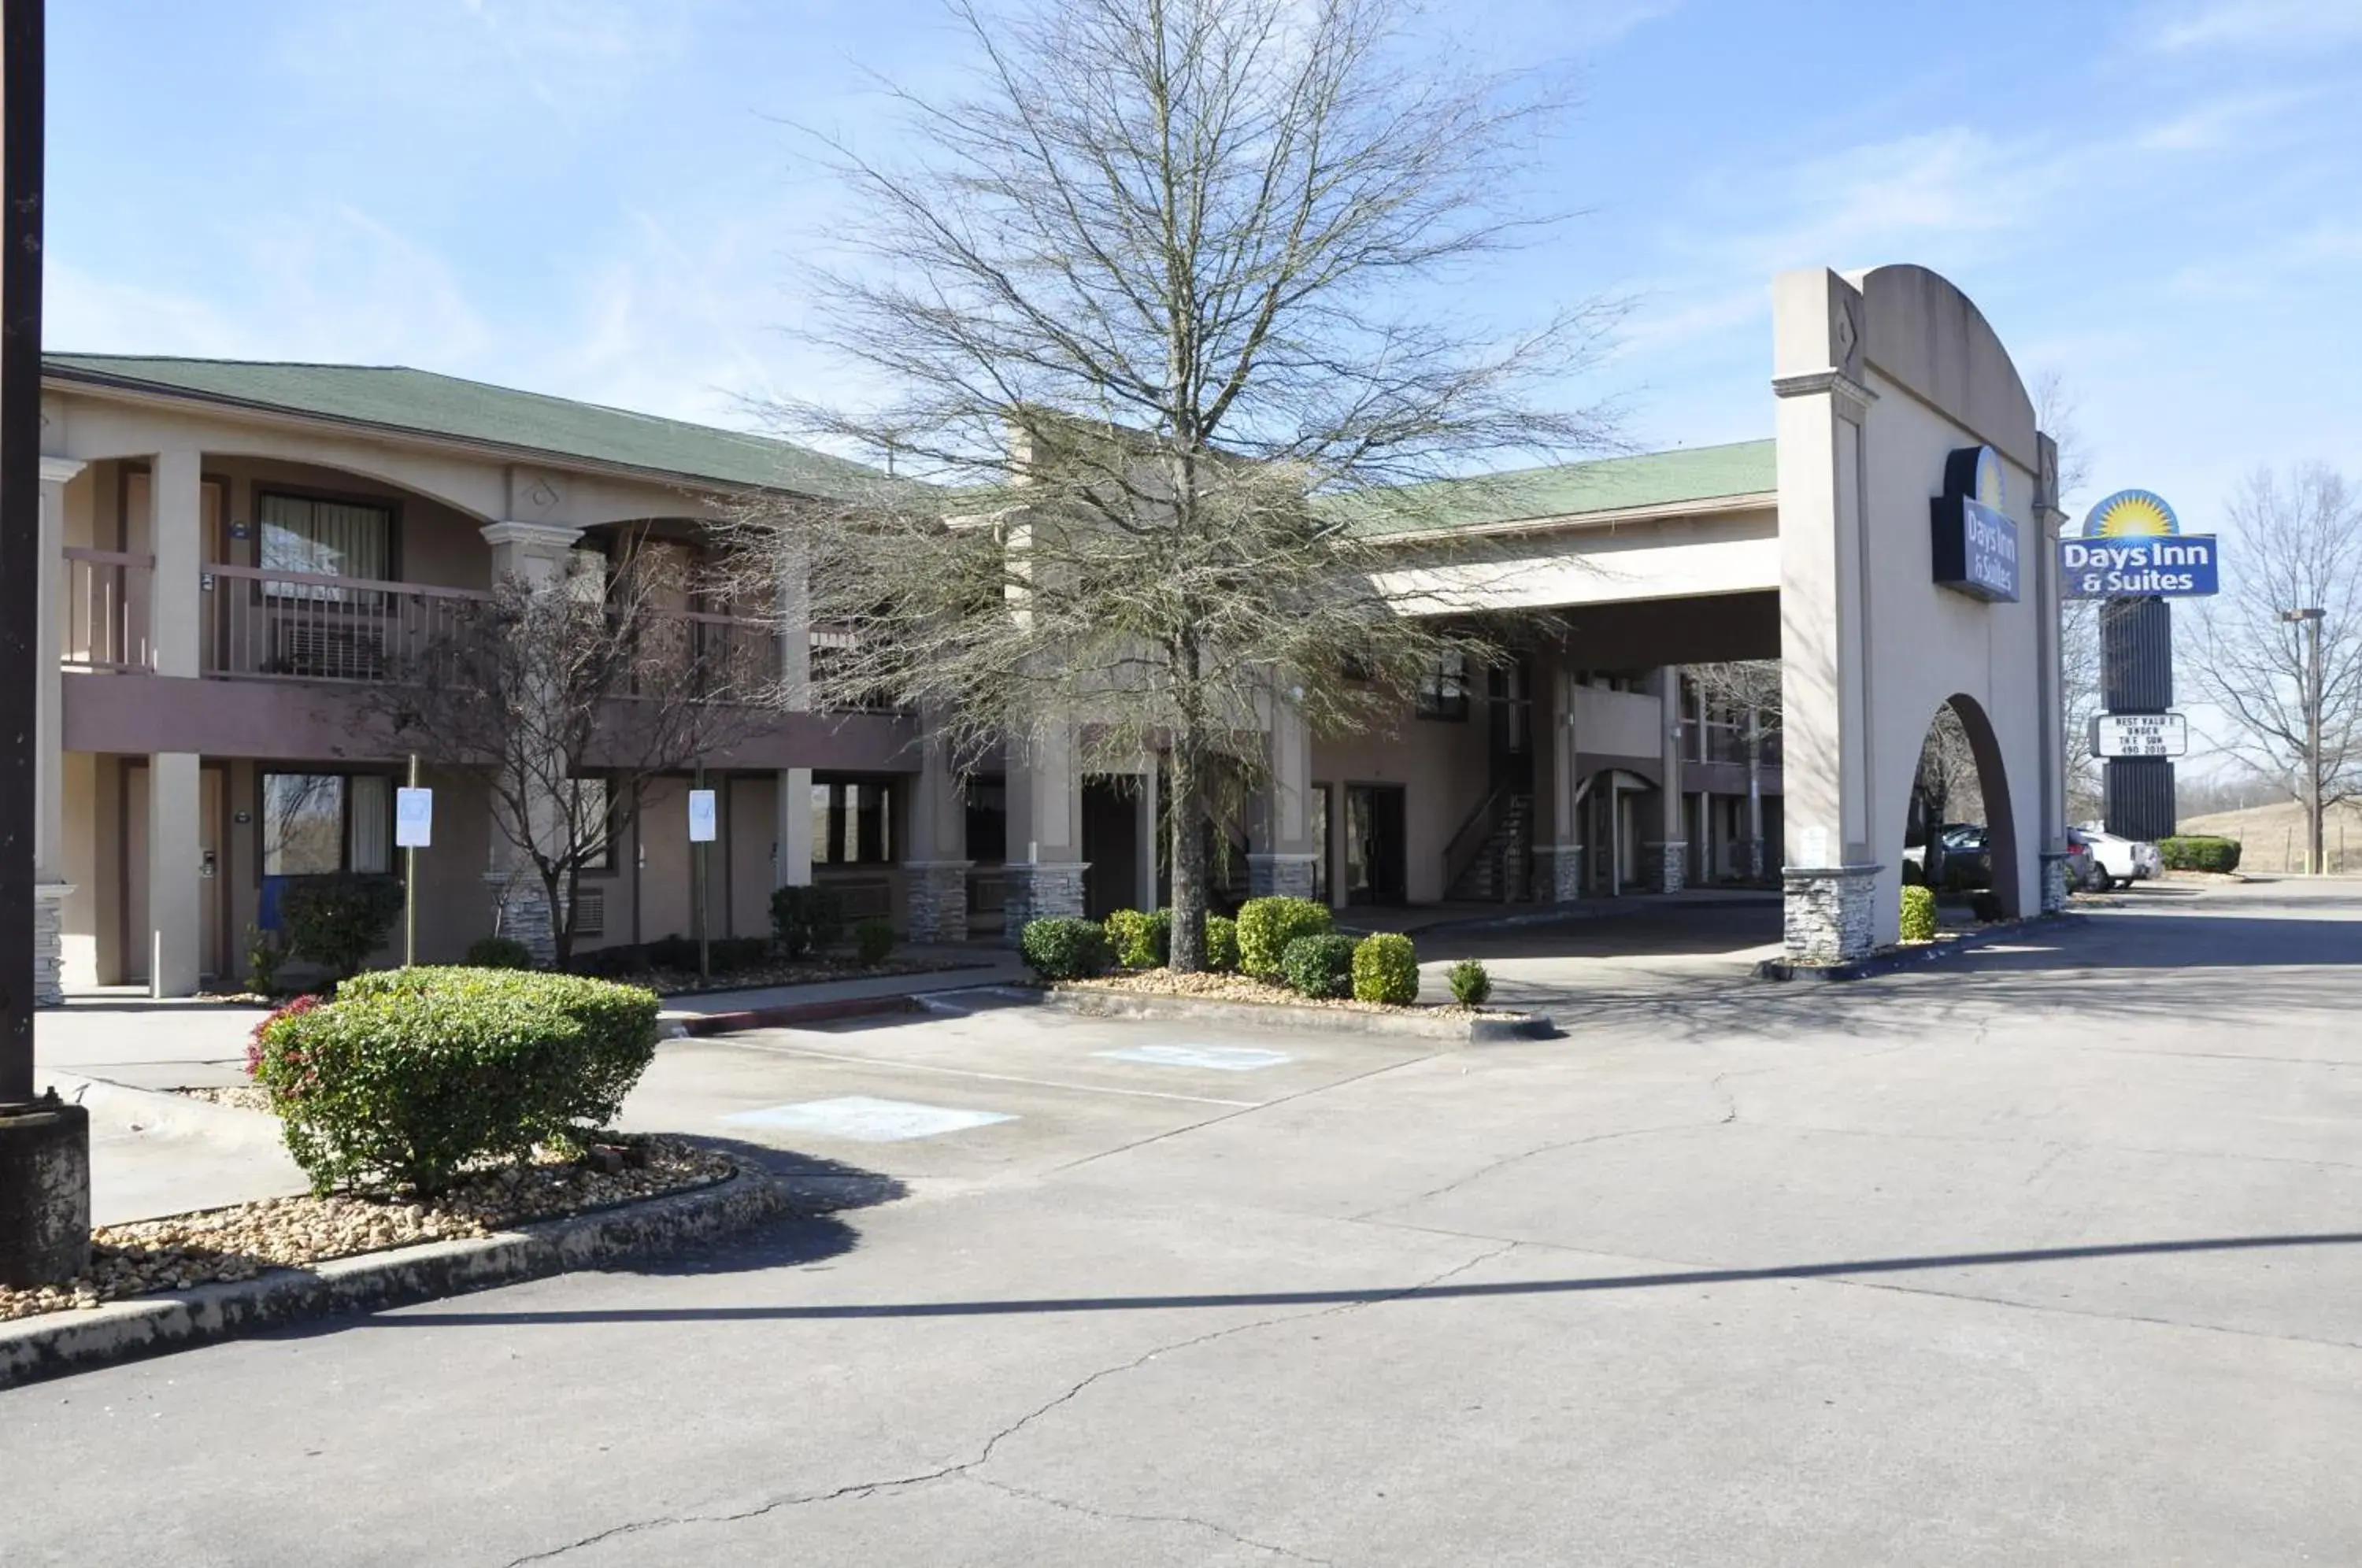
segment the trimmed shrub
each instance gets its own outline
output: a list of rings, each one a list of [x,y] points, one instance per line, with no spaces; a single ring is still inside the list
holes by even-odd
[[[1114,960],[1102,925],[1078,917],[1040,918],[1027,922],[1021,934],[1021,953],[1030,966],[1044,980],[1065,980],[1093,977],[1105,974]]]
[[[1937,927],[1937,900],[1934,891],[1921,884],[1903,887],[1901,897],[1900,936],[1905,942],[1926,942],[1935,939]]]
[[[897,943],[897,935],[890,922],[881,918],[869,918],[856,923],[853,933],[857,959],[863,966],[873,966],[883,963],[892,952]]]
[[[771,903],[773,924],[778,950],[787,959],[801,958],[834,944],[844,936],[845,922],[842,896],[834,889],[822,885],[781,887],[773,893]]]
[[[1330,933],[1300,936],[1289,943],[1282,957],[1281,971],[1286,984],[1299,994],[1311,999],[1342,998],[1352,993],[1355,941],[1341,934]]]
[[[471,967],[507,970],[530,970],[535,966],[531,950],[523,943],[512,938],[498,936],[488,936],[472,943],[467,951],[465,964]]]
[[[2158,841],[2158,847],[2165,869],[2228,873],[2235,871],[2241,860],[2242,845],[2240,841],[2223,837],[2200,835],[2169,837]]]
[[[1171,910],[1164,908],[1152,912],[1128,909],[1116,911],[1107,918],[1104,928],[1115,962],[1125,968],[1144,969],[1164,966],[1170,954]]]
[[[1235,923],[1241,968],[1249,975],[1270,978],[1282,974],[1286,950],[1298,938],[1330,934],[1334,929],[1333,915],[1328,907],[1311,900],[1284,896],[1271,896],[1248,900],[1241,908]]]
[[[1215,972],[1234,972],[1240,967],[1240,953],[1236,922],[1231,918],[1220,915],[1209,915],[1205,922],[1204,958],[1208,970]]]
[[[1360,1001],[1409,1006],[1418,999],[1420,982],[1414,944],[1407,935],[1378,933],[1364,939],[1354,947],[1351,962],[1352,995]]]
[[[368,957],[384,944],[403,910],[402,885],[392,878],[381,876],[338,875],[293,878],[287,883],[280,906],[288,955],[324,966],[339,981],[357,974]]]
[[[1489,999],[1492,985],[1488,972],[1482,962],[1473,959],[1464,959],[1455,964],[1448,973],[1448,983],[1455,1001],[1463,1006],[1481,1007]]]
[[[2007,918],[2006,911],[1998,894],[1992,891],[1981,891],[1972,898],[1970,907],[1974,916],[1980,922],[1990,923],[1998,922]]]
[[[258,1031],[255,1079],[269,1091],[289,1150],[320,1193],[344,1186],[390,1186],[427,1196],[441,1191],[473,1164],[526,1156],[536,1143],[580,1138],[611,1120],[652,1058],[658,1036],[657,999],[649,991],[577,977],[458,967],[418,967],[355,977],[331,1003],[283,1009]]]

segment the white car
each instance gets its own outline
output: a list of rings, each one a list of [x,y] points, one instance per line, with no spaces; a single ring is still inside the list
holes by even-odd
[[[2074,829],[2071,835],[2088,845],[2108,886],[2153,878],[2162,874],[2161,856],[2155,844],[2119,836],[2094,826]]]

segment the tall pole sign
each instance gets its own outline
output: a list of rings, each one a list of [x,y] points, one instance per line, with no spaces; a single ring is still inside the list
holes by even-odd
[[[0,0],[0,1286],[25,1286],[69,1279],[87,1266],[89,1240],[89,1140],[86,1110],[35,1093],[34,1040],[36,766],[30,737],[36,734],[39,659],[59,657],[58,648],[39,646],[39,594],[50,591],[51,563],[39,559],[40,365],[44,153],[44,17],[42,0]]]
[[[2219,550],[2215,536],[2185,535],[2170,505],[2150,491],[2128,489],[2104,499],[2088,515],[2081,537],[2059,540],[2060,577],[2065,597],[2101,600],[2103,715],[2092,726],[2093,751],[2103,760],[2107,830],[2122,836],[2149,841],[2172,835],[2176,825],[2174,759],[2186,750],[2186,722],[2173,711],[2170,598],[2213,595],[2218,591]]]

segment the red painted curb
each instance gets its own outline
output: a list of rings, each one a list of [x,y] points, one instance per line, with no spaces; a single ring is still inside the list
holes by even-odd
[[[918,1002],[910,994],[793,1004],[736,1011],[679,1015],[675,1020],[688,1036],[700,1037],[761,1028],[778,1027],[900,1011],[921,1011]]]

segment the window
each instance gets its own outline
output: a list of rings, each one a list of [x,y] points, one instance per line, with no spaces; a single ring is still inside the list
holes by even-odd
[[[1441,657],[1423,679],[1417,697],[1417,715],[1423,719],[1465,722],[1471,714],[1467,662],[1462,655]]]
[[[385,580],[392,579],[392,512],[387,507],[315,500],[265,492],[257,497],[259,518],[259,564],[264,571]],[[267,596],[345,602],[353,591],[323,584],[265,581]]]
[[[893,784],[853,779],[815,780],[811,788],[811,858],[814,865],[889,864],[896,858],[893,834]]]
[[[609,780],[603,777],[583,777],[575,780],[579,792],[577,818],[586,837],[594,834],[604,834],[581,864],[585,872],[613,872],[616,867],[616,850],[624,824],[619,819],[616,804],[612,798]]]
[[[383,874],[392,870],[392,779],[381,775],[265,773],[262,777],[263,872],[268,877],[330,876],[340,872]]]
[[[966,792],[966,856],[979,864],[1005,862],[1007,835],[1007,796],[1004,778],[971,778]]]

